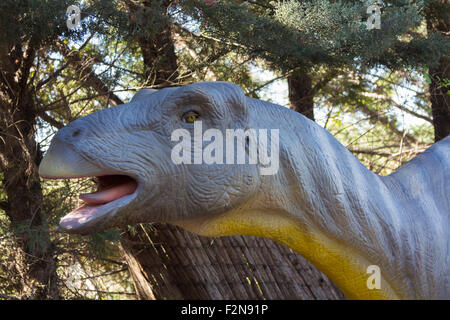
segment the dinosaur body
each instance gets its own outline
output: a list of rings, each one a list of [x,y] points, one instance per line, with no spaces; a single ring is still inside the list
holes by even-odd
[[[352,154],[324,129],[300,114],[277,105],[246,97],[237,86],[226,83],[199,83],[191,85],[138,94],[129,104],[101,111],[73,122],[57,134],[40,168],[41,175],[48,178],[67,178],[85,176],[125,175],[132,178],[136,185],[130,180],[115,189],[119,198],[100,206],[90,203],[87,207],[71,213],[62,220],[61,225],[68,232],[86,233],[110,227],[143,222],[163,221],[175,224],[201,235],[216,236],[239,234],[267,237],[291,247],[313,263],[339,286],[348,298],[372,299],[449,299],[450,213],[449,187],[450,175],[450,137],[442,140],[389,176],[381,177],[369,171]],[[207,126],[223,131],[227,128],[279,129],[280,167],[275,175],[259,175],[258,164],[176,165],[170,162],[170,132],[179,127],[192,128],[179,119],[193,108]],[[381,289],[369,289],[367,285],[367,266],[377,265],[381,272]],[[74,136],[76,129],[83,132]]]

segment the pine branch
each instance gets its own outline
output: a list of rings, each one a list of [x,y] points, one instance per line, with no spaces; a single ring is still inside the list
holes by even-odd
[[[373,150],[361,149],[347,149],[351,152],[354,153],[366,154],[371,155],[377,155],[385,157],[388,157],[392,155],[391,153],[381,152]]]
[[[131,292],[127,292],[123,291],[122,292],[118,291],[108,291],[92,289],[78,288],[75,290],[82,291],[93,292],[107,294],[112,294],[125,295],[129,295],[136,296],[136,293]]]
[[[328,73],[322,78],[322,79],[315,84],[311,91],[311,94],[314,95],[320,90],[324,87],[337,75],[337,71],[332,71]]]
[[[433,124],[433,120],[429,117],[422,115],[399,104],[391,99],[386,100],[388,101],[393,105],[399,109],[408,113],[414,116],[422,119],[429,122],[429,123]]]
[[[69,66],[71,62],[69,61],[62,66],[54,72],[44,80],[40,81],[36,86],[36,91],[40,90],[42,87],[51,81],[54,81],[61,73],[63,71]]]
[[[41,119],[45,121],[51,125],[59,129],[60,129],[65,126],[65,124],[61,122],[58,121],[52,117],[48,115],[45,111],[42,111],[38,113],[38,115]]]
[[[206,40],[211,40],[215,42],[228,45],[237,48],[248,49],[248,47],[242,44],[235,42],[229,41],[227,40],[214,37],[203,34],[198,34],[189,30],[182,26],[178,24],[174,23],[173,25],[176,31],[177,30],[181,30],[193,36],[193,37],[202,38]]]
[[[383,100],[403,111],[404,111],[414,116],[422,119],[431,123],[433,123],[433,120],[429,117],[420,114],[414,111],[409,109],[402,105],[396,102],[391,98],[385,95],[374,93],[364,92],[366,93],[362,93],[362,95],[371,98],[375,98],[379,100]]]
[[[223,48],[218,52],[206,58],[206,60],[199,64],[195,66],[195,70],[191,70],[187,75],[183,75],[184,78],[193,74],[198,70],[206,69],[208,73],[213,74],[217,79],[217,74],[209,66],[229,52],[228,48]],[[185,48],[189,54],[196,62],[201,60],[195,51],[192,47],[190,41],[185,41],[180,33],[176,33],[176,36],[174,36],[174,40],[175,40],[177,44]],[[178,77],[181,79],[183,77]]]
[[[372,118],[370,119],[375,119],[386,126],[393,132],[401,137],[405,136],[405,139],[408,143],[417,144],[417,140],[412,136],[399,130],[393,122],[387,117],[383,115],[379,114],[375,111],[371,109],[367,106],[363,104],[358,104],[358,109]]]
[[[77,279],[78,280],[82,280],[80,281],[91,279],[102,277],[119,273],[123,272],[128,270],[128,267],[125,267],[117,270],[104,272],[100,274],[96,275],[89,276]]]
[[[286,73],[284,73],[281,75],[271,79],[265,82],[254,89],[248,93],[246,94],[250,96],[251,96],[255,94],[255,93],[263,88],[268,85],[280,79],[286,78],[289,75],[294,71],[290,71]]]
[[[51,81],[54,81],[61,73],[63,71],[73,62],[72,59],[68,59],[68,61],[62,66],[54,72],[44,80],[43,80],[36,85],[36,92],[40,89],[45,85]],[[92,33],[80,47],[77,51],[80,51],[87,45],[94,35]]]
[[[104,94],[107,98],[107,102],[111,101],[112,106],[123,104],[124,102],[107,87],[103,82],[95,73],[92,67],[92,62],[87,58],[82,57],[82,55],[80,51],[71,50],[64,42],[60,41],[57,45],[60,52],[71,61],[75,69],[80,75],[83,80],[82,81],[84,87],[92,88],[96,90],[99,94]]]
[[[428,146],[420,148],[413,148],[399,151],[394,153],[380,152],[375,150],[365,149],[354,149],[348,148],[349,151],[353,153],[363,154],[372,155],[376,155],[389,158],[390,159],[392,159],[396,157],[401,156],[404,154],[415,154],[425,151]]]
[[[269,4],[264,4],[260,2],[256,1],[246,0],[246,2],[259,6],[264,8],[269,9],[270,9],[272,13],[273,11],[274,9],[275,11],[275,7]]]
[[[21,60],[21,64],[17,72],[16,73],[18,81],[19,86],[22,88],[26,86],[28,78],[34,59],[36,50],[36,46],[34,43],[34,39],[33,37],[27,42],[25,51]]]

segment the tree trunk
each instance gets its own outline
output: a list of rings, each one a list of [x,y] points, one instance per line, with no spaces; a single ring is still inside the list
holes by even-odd
[[[446,56],[441,58],[437,66],[430,66],[429,71],[429,76],[431,80],[429,87],[431,107],[432,107],[433,124],[435,133],[435,142],[436,142],[444,138],[450,134],[450,96],[448,92],[450,89],[448,86],[450,78],[450,57]],[[440,32],[447,35],[449,31],[450,7],[449,1],[443,1],[441,2],[435,1],[428,4],[430,5],[426,8],[427,30],[435,32]],[[444,78],[447,82],[447,88],[445,85]]]
[[[15,46],[7,52],[0,52],[0,66],[3,75],[0,86],[0,169],[3,174],[3,186],[8,200],[1,205],[10,221],[15,247],[11,253],[15,260],[11,267],[15,275],[11,280],[15,285],[19,297],[23,299],[58,299],[56,262],[53,256],[54,249],[50,239],[45,218],[42,213],[41,208],[43,197],[36,165],[40,162],[41,154],[34,138],[37,110],[26,82],[28,77],[29,67],[28,63],[32,61],[33,50],[29,47],[24,53]]]
[[[311,78],[307,73],[298,71],[288,77],[289,98],[291,109],[292,109],[304,115],[310,119],[314,121],[314,104],[313,99],[314,95]]]
[[[450,95],[447,93],[450,89],[450,88],[443,85],[443,79],[450,79],[450,57],[445,57],[440,60],[439,66],[434,68],[430,68],[429,74],[431,81],[429,88],[431,105],[432,109],[433,123],[435,134],[435,142],[436,142],[444,138],[450,134]]]
[[[133,231],[124,231],[121,237],[121,249],[134,282],[137,294],[140,299],[342,299],[343,295],[330,280],[300,256],[288,248],[266,239],[240,236],[215,238],[201,237],[168,224],[153,224],[149,226],[142,225],[135,227]],[[143,54],[153,58],[161,54],[171,59],[166,66],[172,66],[172,70],[164,69],[160,74],[176,74],[177,63],[175,54],[166,52],[167,48],[174,48],[173,41],[170,36],[170,25],[167,31],[157,42],[139,41]],[[167,83],[166,79],[161,78],[154,84],[163,86]],[[149,59],[144,58],[144,62],[148,65]]]
[[[140,47],[145,68],[144,73],[146,80],[143,86],[167,86],[177,81],[178,75],[178,69],[174,44],[172,40],[172,26],[170,17],[168,11],[172,1],[168,0],[159,1],[145,0],[140,6],[130,1],[126,1],[128,8],[131,22],[136,26],[136,39]]]

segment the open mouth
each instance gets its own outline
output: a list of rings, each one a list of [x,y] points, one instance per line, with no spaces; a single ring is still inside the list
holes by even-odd
[[[84,201],[83,205],[77,208],[62,218],[60,225],[63,229],[70,230],[76,229],[86,223],[101,217],[115,209],[122,207],[131,201],[130,195],[135,194],[138,186],[137,181],[131,177],[123,175],[105,175],[103,176],[96,176],[95,180],[97,183],[97,191],[89,193],[80,194],[79,198]]]
[[[122,175],[108,175],[104,176],[94,177],[96,178],[98,190],[96,192],[90,193],[80,194],[79,198],[85,202],[88,206],[92,206],[105,204],[116,200],[126,195],[134,193],[137,187],[137,182],[132,178],[128,176]]]
[[[39,166],[39,175],[45,179],[67,179],[94,178],[97,183],[97,191],[90,193],[81,194],[79,198],[85,203],[69,213],[61,219],[59,226],[66,232],[85,234],[106,228],[112,225],[111,219],[122,209],[128,205],[138,196],[139,184],[137,178],[135,178],[117,171],[110,171],[101,167],[91,160],[86,160],[71,144],[67,144],[60,136],[64,137],[64,130],[56,134],[49,147]]]

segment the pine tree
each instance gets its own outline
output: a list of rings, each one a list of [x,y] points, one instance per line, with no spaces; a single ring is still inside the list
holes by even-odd
[[[61,31],[53,27],[62,23],[62,17],[54,17],[54,12],[65,10],[68,5],[65,1],[52,1],[47,4],[37,1],[3,1],[0,10],[0,67],[1,71],[0,84],[0,168],[2,175],[2,185],[6,197],[1,206],[9,220],[15,248],[14,256],[16,261],[13,267],[17,276],[10,280],[15,283],[15,293],[22,298],[35,299],[58,298],[56,263],[53,256],[53,247],[48,232],[46,218],[41,209],[42,199],[42,191],[37,169],[41,154],[35,139],[35,131],[38,108],[34,99],[33,87],[29,85],[33,65],[40,50],[57,38]]]
[[[288,79],[292,107],[313,119],[313,97],[318,91],[344,68],[354,68],[358,66],[366,68],[385,66],[392,70],[398,70],[411,67],[418,68],[428,67],[433,81],[430,88],[437,139],[448,134],[448,96],[445,92],[448,66],[448,56],[450,48],[448,37],[448,3],[440,1],[406,1],[408,0],[374,2],[362,1],[331,1],[327,0],[311,1],[218,1],[213,5],[201,1],[187,0],[182,3],[189,14],[199,21],[199,33],[220,40],[234,50],[253,59],[263,59],[274,69],[286,74]],[[371,14],[368,9],[371,4],[380,10],[380,29],[375,28],[368,30]],[[317,71],[320,67],[328,70],[322,78],[317,78]],[[426,23],[429,29],[424,29]]]
[[[432,62],[428,65],[430,82],[429,87],[431,99],[433,122],[435,133],[435,141],[442,139],[450,134],[450,58],[448,53],[441,56],[437,63]],[[449,25],[450,17],[450,3],[447,1],[425,1],[425,11],[427,30],[430,34],[436,33],[448,36],[450,29]],[[435,48],[431,48],[438,51],[443,50],[439,47]]]
[[[55,253],[55,245],[50,236],[48,223],[50,218],[43,209],[43,193],[37,168],[42,156],[40,148],[36,141],[36,129],[39,116],[54,121],[41,109],[40,94],[45,95],[45,86],[52,84],[64,67],[52,74],[52,59],[46,55],[62,42],[61,38],[79,40],[85,35],[87,30],[102,32],[102,26],[92,21],[83,21],[81,29],[68,29],[66,11],[72,1],[51,1],[27,0],[13,1],[5,0],[0,5],[0,157],[1,195],[0,209],[5,213],[7,219],[1,219],[7,226],[7,248],[9,261],[0,264],[0,269],[10,275],[7,293],[17,298],[32,299],[56,299],[60,298]],[[105,22],[111,9],[110,1],[101,1],[90,7],[91,14],[99,16],[103,13]],[[49,69],[48,78],[39,78],[48,74],[41,72],[43,63]],[[60,126],[59,122],[53,121],[54,126]]]

